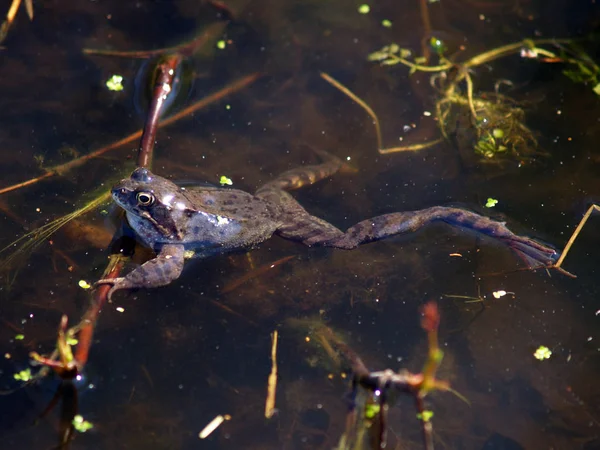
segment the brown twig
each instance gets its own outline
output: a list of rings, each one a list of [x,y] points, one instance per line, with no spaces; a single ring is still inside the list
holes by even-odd
[[[421,20],[423,27],[423,36],[421,40],[422,52],[422,56],[425,58],[426,62],[429,62],[431,54],[428,40],[431,36],[431,23],[429,13],[427,0],[419,0],[420,12],[421,16]]]
[[[157,66],[158,76],[155,83],[152,99],[141,138],[138,153],[138,159],[137,163],[138,167],[150,167],[160,115],[164,112],[164,102],[171,93],[175,70],[181,62],[182,58],[179,54],[174,54],[169,56]]]
[[[574,242],[578,236],[586,222],[594,211],[600,211],[600,206],[593,204],[587,211],[583,218],[581,220],[576,229],[570,238],[564,249],[561,254],[560,258],[559,258],[554,266],[555,269],[560,269],[562,264]]]
[[[102,56],[120,57],[146,59],[156,56],[165,55],[178,55],[181,57],[189,57],[197,53],[202,51],[215,40],[217,36],[221,34],[228,22],[226,20],[212,24],[207,27],[196,37],[190,41],[173,47],[152,50],[132,51],[123,51],[92,49],[83,49],[83,54]]]
[[[289,255],[273,262],[261,266],[248,272],[242,276],[228,283],[222,288],[221,293],[224,294],[232,291],[236,289],[243,284],[250,280],[260,276],[270,271],[276,267],[296,257],[293,255]]]
[[[22,0],[13,0],[9,9],[7,13],[5,21],[0,26],[0,43],[5,39],[10,28],[15,18],[20,5]],[[30,19],[33,20],[33,7],[32,0],[25,0],[25,4],[27,13]]]

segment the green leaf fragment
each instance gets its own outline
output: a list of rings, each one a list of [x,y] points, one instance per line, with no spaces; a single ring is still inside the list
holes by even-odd
[[[504,137],[504,132],[503,130],[499,128],[496,128],[492,130],[492,133],[493,137],[497,139],[502,139],[500,138]]]
[[[593,89],[594,93],[600,96],[600,82],[594,86]]]
[[[485,206],[486,208],[490,208],[495,207],[495,206],[498,202],[498,200],[493,198],[488,198],[486,203]]]
[[[365,407],[364,414],[365,418],[369,419],[373,419],[380,411],[381,407],[379,404],[367,404]]]
[[[14,339],[20,341],[20,340],[24,340],[24,335],[22,334],[19,334],[15,335]]]
[[[106,82],[106,86],[109,90],[114,91],[122,91],[124,88],[122,83],[123,81],[123,76],[117,75],[112,75]]]
[[[15,373],[13,376],[15,380],[20,381],[26,382],[32,379],[31,369],[27,369],[23,370],[18,373]]]
[[[220,177],[220,181],[219,181],[221,185],[233,185],[233,181],[229,178],[223,175],[223,176]]]
[[[447,48],[444,42],[441,40],[435,37],[431,37],[430,42],[431,47],[435,50],[438,55],[442,55],[446,52]]]
[[[422,414],[420,413],[417,414],[417,418],[425,422],[429,422],[432,418],[434,414],[433,411],[428,410],[424,410]]]
[[[370,6],[367,4],[361,4],[358,8],[358,12],[361,14],[368,14],[370,11]]]
[[[540,361],[551,358],[552,352],[548,347],[544,346],[539,346],[534,353],[534,357]]]
[[[75,430],[79,432],[84,433],[93,428],[93,424],[90,422],[86,420],[81,415],[77,415],[72,419],[72,424]]]

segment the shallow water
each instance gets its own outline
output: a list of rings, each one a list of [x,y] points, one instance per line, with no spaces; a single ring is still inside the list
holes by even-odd
[[[79,393],[79,411],[95,428],[74,438],[71,448],[150,449],[332,449],[344,428],[347,385],[330,361],[286,322],[291,318],[321,318],[342,334],[373,370],[405,368],[419,372],[426,354],[426,338],[419,326],[419,307],[427,301],[437,300],[442,316],[441,338],[446,355],[440,375],[471,402],[470,406],[449,394],[430,395],[437,449],[600,449],[600,421],[598,377],[599,256],[598,217],[592,217],[564,263],[576,280],[557,273],[514,271],[523,264],[504,247],[443,225],[432,226],[414,236],[390,239],[351,251],[312,249],[274,237],[252,252],[190,263],[179,280],[164,288],[118,294],[103,311]],[[348,86],[377,112],[388,147],[438,138],[434,120],[422,114],[432,108],[433,94],[426,77],[412,76],[404,66],[382,67],[366,60],[368,54],[393,41],[418,53],[423,30],[417,2],[380,1],[363,16],[352,1],[227,2],[237,18],[218,36],[228,42],[224,50],[211,45],[189,63],[194,79],[192,91],[173,107],[182,108],[250,73],[263,75],[250,86],[159,131],[153,170],[176,180],[197,180],[217,184],[222,174],[232,179],[235,187],[251,191],[280,172],[319,160],[311,148],[323,149],[349,161],[359,171],[340,174],[293,194],[309,211],[343,228],[377,214],[449,204],[460,205],[506,220],[510,227],[561,249],[588,207],[599,202],[600,101],[588,86],[574,84],[561,74],[561,67],[512,56],[474,70],[477,87],[492,91],[495,79],[508,78],[515,84],[509,95],[528,104],[527,119],[546,155],[520,167],[515,159],[501,167],[481,163],[451,141],[417,153],[378,154],[372,122],[363,110],[318,76],[324,70]],[[98,149],[139,129],[143,123],[134,91],[141,60],[81,54],[83,48],[126,50],[154,49],[178,44],[221,18],[209,5],[188,1],[154,2],[37,2],[31,24],[22,10],[0,51],[0,168],[3,187],[40,175],[39,158],[47,168]],[[82,233],[61,231],[24,261],[15,278],[4,275],[0,296],[0,355],[0,389],[17,387],[13,374],[27,367],[29,351],[51,353],[62,313],[75,322],[87,308],[88,294],[77,285],[81,278],[92,282],[101,276],[115,224],[102,211],[109,205],[87,215]],[[600,7],[590,0],[512,3],[456,1],[430,4],[432,28],[452,46],[464,45],[469,55],[529,37],[581,37],[600,27]],[[0,196],[2,247],[28,231],[70,211],[132,169],[138,145],[135,140],[64,175]],[[0,398],[0,440],[6,449],[52,448],[57,442],[58,410],[33,424],[56,392],[58,381],[49,379]],[[409,398],[390,410],[390,449],[422,448],[418,425]],[[267,422],[263,416],[267,377],[270,370],[270,332],[279,328],[277,415]],[[237,286],[231,284],[251,271],[292,254],[294,258]],[[219,413],[233,417],[202,442],[197,433]],[[124,91],[110,93],[104,83],[113,73],[124,76]],[[551,359],[539,362],[532,355],[541,344],[553,350]],[[488,196],[500,200],[493,210],[483,208]],[[585,44],[592,57],[599,54],[597,45]],[[486,297],[481,303],[451,296]],[[491,293],[500,290],[512,293],[496,300]]]

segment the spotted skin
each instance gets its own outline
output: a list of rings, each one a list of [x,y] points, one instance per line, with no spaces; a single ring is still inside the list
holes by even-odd
[[[324,163],[290,170],[259,188],[255,195],[234,189],[210,187],[183,188],[142,168],[136,169],[129,178],[122,181],[112,189],[113,199],[125,210],[128,221],[142,242],[156,252],[157,256],[121,278],[99,280],[97,284],[112,284],[109,296],[117,290],[143,287],[148,288],[166,285],[179,277],[183,268],[186,251],[193,251],[196,257],[205,257],[254,246],[276,234],[284,238],[301,242],[306,245],[353,249],[360,245],[396,235],[413,233],[433,222],[443,222],[455,227],[466,228],[495,239],[505,244],[519,255],[531,269],[552,266],[557,256],[556,251],[532,239],[514,234],[503,223],[461,208],[437,206],[415,211],[390,213],[359,222],[344,232],[333,225],[308,213],[287,191],[311,184],[335,174],[344,165],[340,160],[323,152]]]

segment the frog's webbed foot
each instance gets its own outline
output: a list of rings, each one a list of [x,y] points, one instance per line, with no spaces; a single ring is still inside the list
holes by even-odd
[[[102,279],[95,283],[95,286],[106,284],[111,284],[112,286],[107,295],[109,302],[115,291],[123,289],[144,288],[150,288],[162,286],[169,284],[180,276],[184,263],[184,245],[163,245],[161,250],[155,258],[146,262],[129,273],[125,277],[121,277],[112,279]]]
[[[102,285],[107,285],[105,284],[112,285],[108,292],[106,297],[108,302],[112,302],[112,296],[115,291],[122,289],[127,289],[128,287],[124,277],[119,277],[117,278],[111,278],[101,279],[94,283],[94,289],[95,289]]]

